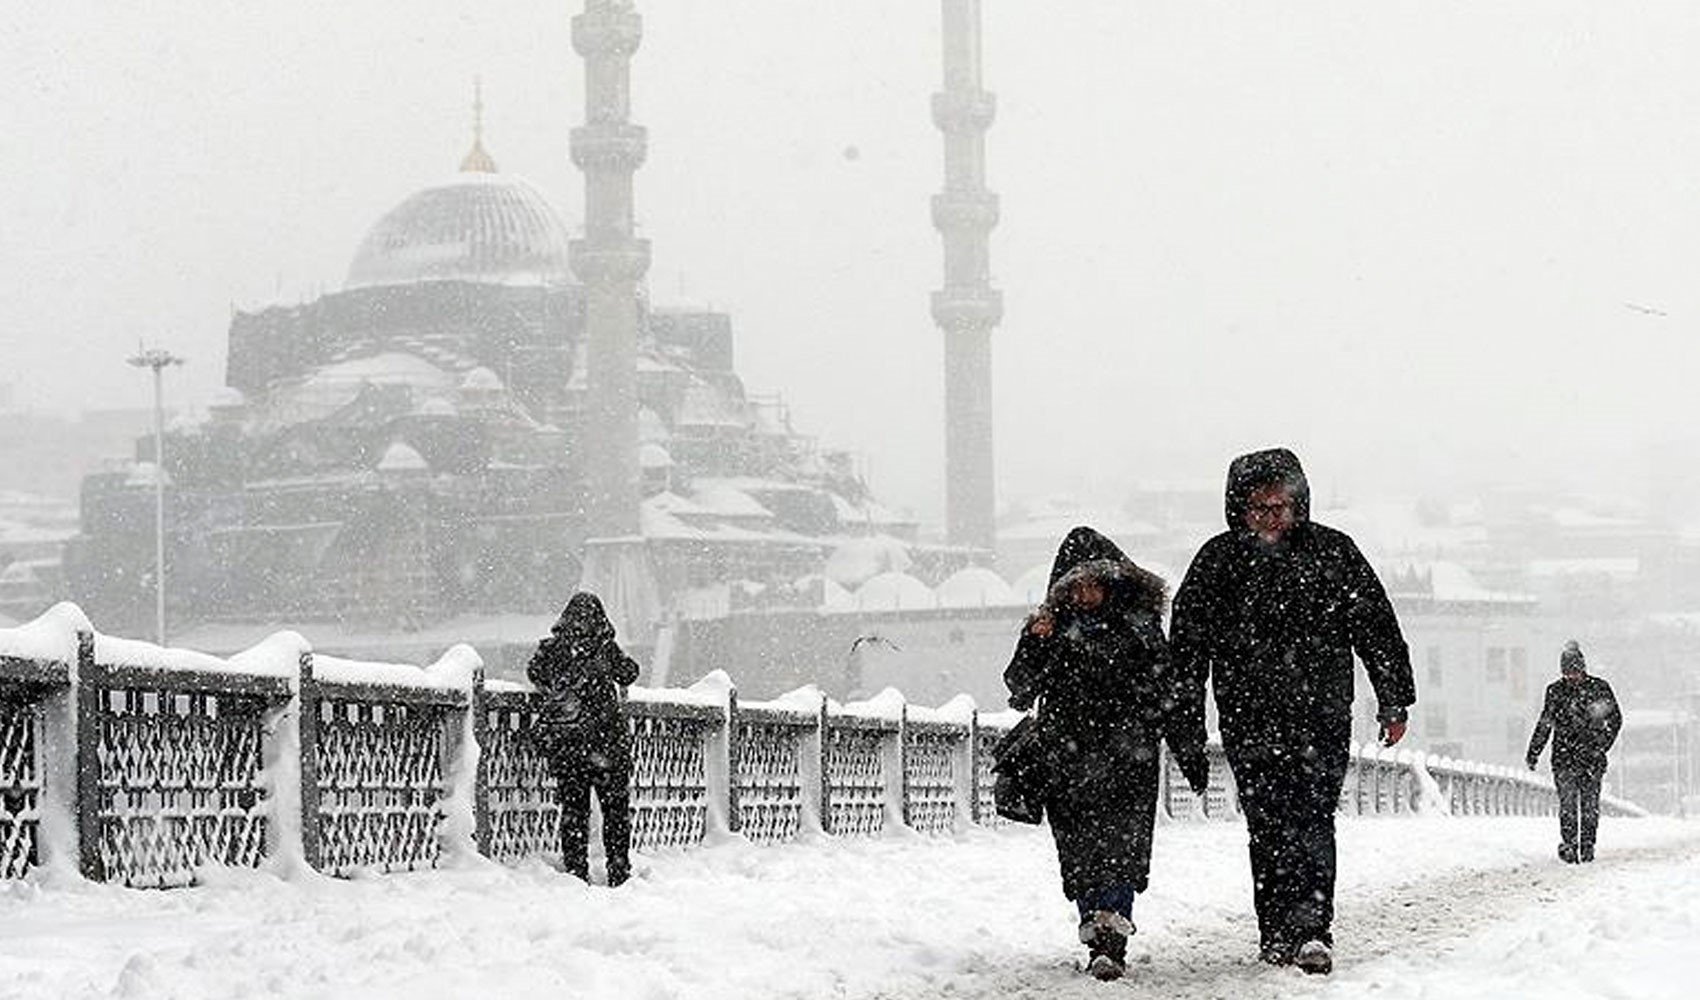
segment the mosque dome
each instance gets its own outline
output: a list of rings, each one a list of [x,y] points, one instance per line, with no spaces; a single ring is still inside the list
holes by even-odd
[[[490,160],[469,155],[461,173],[450,181],[420,190],[389,211],[369,230],[355,254],[344,285],[349,289],[433,280],[452,280],[515,285],[550,285],[570,282],[567,228],[537,189],[518,177],[496,173]]]

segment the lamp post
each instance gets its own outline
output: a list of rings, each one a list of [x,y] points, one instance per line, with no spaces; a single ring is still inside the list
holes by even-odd
[[[155,576],[155,594],[156,642],[163,647],[166,643],[165,612],[165,563],[164,495],[163,382],[162,373],[165,368],[184,364],[184,359],[158,348],[149,349],[139,345],[138,354],[127,359],[131,366],[152,369],[154,394]]]

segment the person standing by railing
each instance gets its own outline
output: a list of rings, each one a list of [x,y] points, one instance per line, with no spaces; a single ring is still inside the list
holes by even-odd
[[[1078,905],[1080,941],[1088,946],[1088,972],[1104,981],[1123,975],[1135,895],[1147,889],[1159,779],[1159,741],[1165,730],[1167,644],[1160,624],[1167,591],[1161,578],[1135,565],[1113,542],[1088,527],[1077,527],[1065,538],[1054,560],[1047,598],[1028,620],[1004,675],[1012,707],[1024,711],[1038,705],[1036,724],[1045,788],[1043,799],[1057,851],[1065,896]],[[1201,748],[1180,762],[1195,791],[1203,792],[1208,764]]]
[[[1349,535],[1309,520],[1309,485],[1297,457],[1288,449],[1271,449],[1237,457],[1228,471],[1225,506],[1228,530],[1210,539],[1198,552],[1176,596],[1171,621],[1172,657],[1185,694],[1175,712],[1186,719],[1191,743],[1201,748],[1205,743],[1204,688],[1212,680],[1224,747],[1246,819],[1262,960],[1277,965],[1296,964],[1308,973],[1327,974],[1332,968],[1332,920],[1336,868],[1335,815],[1349,762],[1354,652],[1364,662],[1378,701],[1382,743],[1390,746],[1401,740],[1415,692],[1408,650],[1386,590]]]
[[[1541,714],[1533,732],[1526,757],[1527,768],[1534,770],[1550,735],[1552,739],[1551,766],[1558,797],[1561,840],[1557,854],[1564,863],[1593,862],[1600,806],[1600,790],[1609,752],[1622,725],[1622,715],[1612,687],[1604,679],[1589,675],[1577,640],[1569,640],[1560,654],[1561,677],[1547,686]]]
[[[548,637],[541,641],[528,666],[527,674],[539,698],[532,730],[534,745],[546,758],[557,784],[561,816],[560,834],[563,864],[569,872],[588,882],[588,835],[590,796],[593,790],[600,804],[608,886],[618,886],[630,878],[630,845],[629,784],[632,768],[630,736],[622,699],[623,688],[637,681],[640,666],[616,643],[615,631],[598,597],[585,591],[573,594]]]

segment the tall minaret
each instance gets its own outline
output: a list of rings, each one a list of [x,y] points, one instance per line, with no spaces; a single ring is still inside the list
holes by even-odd
[[[587,546],[583,584],[599,593],[616,625],[646,630],[659,611],[640,536],[640,485],[636,364],[641,284],[650,263],[649,241],[633,237],[633,174],[646,158],[646,129],[630,123],[630,61],[642,38],[642,22],[631,0],[585,0],[583,12],[572,19],[573,48],[585,59],[585,124],[571,130],[571,158],[585,175],[585,235],[570,245],[571,268],[586,288],[587,390],[586,418],[578,434],[586,483]],[[645,645],[649,636],[627,634],[621,638]]]
[[[650,244],[633,236],[633,174],[646,158],[646,129],[630,123],[630,61],[642,37],[642,22],[630,0],[585,0],[583,12],[572,19],[573,47],[585,60],[585,124],[571,130],[571,158],[585,175],[585,237],[570,244],[571,267],[586,288],[587,419],[579,440],[584,441],[589,537],[596,538],[637,536],[640,493],[637,422],[636,359],[640,283],[650,266]]]
[[[995,115],[995,97],[981,88],[980,0],[942,0],[944,89],[932,97],[933,118],[944,137],[945,182],[943,191],[932,199],[932,221],[943,237],[945,282],[932,298],[932,316],[945,336],[946,484],[946,533],[950,544],[977,548],[990,555],[995,543],[992,431],[991,333],[1002,317],[1002,294],[990,286],[988,234],[998,221],[998,197],[986,188],[984,136]]]

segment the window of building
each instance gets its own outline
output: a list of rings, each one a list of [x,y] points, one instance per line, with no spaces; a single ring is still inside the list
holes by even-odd
[[[1504,683],[1506,679],[1506,670],[1507,650],[1502,647],[1491,647],[1487,649],[1485,677],[1489,683]]]
[[[1436,689],[1441,689],[1443,680],[1442,657],[1441,646],[1431,645],[1426,648],[1427,677],[1429,687]]]
[[[1525,647],[1515,647],[1510,650],[1510,687],[1512,697],[1516,699],[1525,699],[1528,694],[1528,674],[1527,651]]]
[[[1421,709],[1424,735],[1429,738],[1445,738],[1448,734],[1446,705],[1442,704],[1434,704]]]

